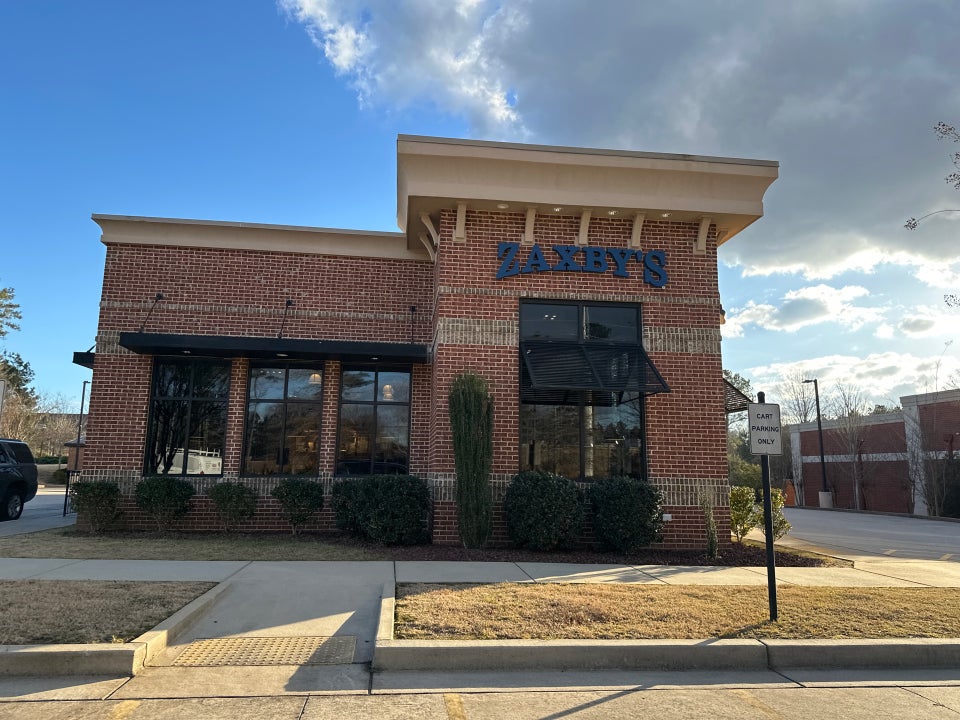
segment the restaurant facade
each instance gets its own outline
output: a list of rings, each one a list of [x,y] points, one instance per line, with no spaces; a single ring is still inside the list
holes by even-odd
[[[149,474],[183,475],[198,489],[185,525],[198,530],[218,527],[206,490],[218,481],[239,480],[258,492],[258,512],[246,530],[286,529],[270,491],[284,476],[313,477],[328,490],[334,481],[371,474],[414,474],[427,480],[432,492],[431,533],[435,543],[457,543],[454,466],[447,406],[449,385],[463,371],[484,376],[494,398],[494,459],[490,480],[495,500],[495,543],[507,540],[499,502],[512,476],[525,469],[557,472],[586,485],[598,478],[626,475],[648,479],[663,492],[666,547],[702,548],[705,528],[699,497],[713,496],[721,539],[729,527],[724,384],[722,378],[717,248],[763,215],[762,195],[778,175],[777,162],[403,136],[397,142],[398,233],[94,214],[107,249],[96,350],[74,356],[93,371],[82,478],[119,483],[128,524],[145,523],[132,501],[135,484]],[[333,516],[325,509],[314,529],[330,529]]]

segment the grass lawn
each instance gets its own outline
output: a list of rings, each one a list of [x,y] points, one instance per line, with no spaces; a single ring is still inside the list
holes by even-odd
[[[26,644],[126,642],[151,629],[216,584],[203,582],[150,582],[19,580],[0,582],[0,606],[5,610],[0,615],[0,644],[22,645]]]
[[[0,538],[0,557],[21,558],[176,560],[315,561],[338,560],[352,561],[383,560],[389,556],[375,549],[362,547],[352,543],[306,535],[294,536],[290,534],[273,535],[207,534],[118,533],[103,535],[80,533],[69,527]]]
[[[844,638],[960,638],[960,592],[955,588],[852,588],[787,586],[778,588],[779,622],[769,623],[766,586],[746,587],[581,584],[575,585],[542,584],[452,585],[408,584],[397,587],[395,636],[399,639],[662,639],[739,638],[839,639]]]

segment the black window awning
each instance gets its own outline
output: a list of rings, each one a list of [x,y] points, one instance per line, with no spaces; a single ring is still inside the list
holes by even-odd
[[[748,407],[752,400],[724,378],[724,392],[725,410],[727,414],[749,410]]]
[[[287,360],[312,360],[335,359],[347,361],[372,361],[418,363],[427,363],[431,360],[429,346],[421,344],[366,341],[326,340],[204,335],[188,335],[128,332],[121,332],[119,338],[119,345],[137,354],[213,357],[229,358],[240,357]]]
[[[671,391],[642,347],[636,344],[573,343],[523,341],[520,346],[524,390],[535,396],[544,391],[575,391],[632,392],[648,395]]]

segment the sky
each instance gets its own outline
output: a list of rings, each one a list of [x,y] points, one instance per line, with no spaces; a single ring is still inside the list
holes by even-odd
[[[934,134],[937,121],[960,125],[960,4],[954,1],[806,0],[801,3],[693,0],[168,0],[160,4],[125,0],[3,0],[0,5],[0,204],[4,225],[0,256],[0,287],[12,287],[22,311],[21,329],[0,340],[0,348],[19,353],[33,366],[37,390],[78,404],[89,370],[71,364],[72,354],[94,344],[105,252],[91,213],[222,220],[372,230],[396,230],[396,135],[404,134],[777,160],[781,175],[765,195],[765,216],[719,249],[725,367],[746,377],[773,402],[784,376],[818,377],[825,398],[837,382],[858,387],[870,403],[896,404],[901,395],[944,389],[960,378],[960,310],[943,302],[960,284],[960,212],[935,214],[908,231],[906,219],[960,206],[960,192],[945,181],[959,146]]]

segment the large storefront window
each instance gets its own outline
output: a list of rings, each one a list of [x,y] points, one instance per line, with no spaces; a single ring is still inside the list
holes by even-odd
[[[146,474],[199,475],[221,475],[224,448],[230,368],[229,363],[221,361],[158,358],[155,363],[147,443]]]
[[[244,446],[243,473],[250,475],[273,475],[277,474],[316,475],[319,469],[319,438],[322,413],[323,367],[282,366],[254,367],[250,370]]]
[[[668,389],[641,347],[640,309],[637,305],[530,303],[520,305],[521,397],[520,420],[521,470],[545,470],[584,480],[617,476],[642,477],[646,475],[644,394]]]
[[[407,474],[409,466],[410,371],[406,369],[347,367],[343,369],[341,381],[341,396],[336,473],[342,475],[361,474]]]

